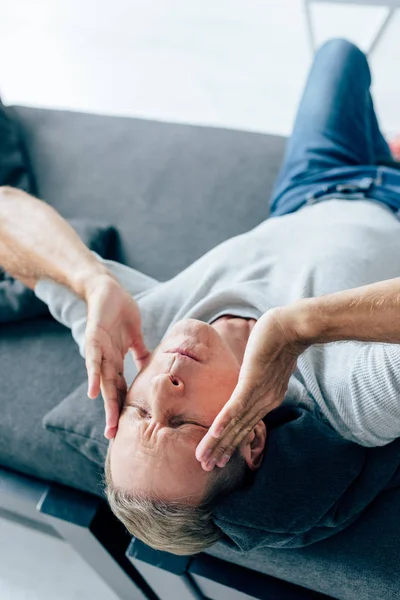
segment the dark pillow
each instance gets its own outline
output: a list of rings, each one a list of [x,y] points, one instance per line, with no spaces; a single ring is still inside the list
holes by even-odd
[[[2,104],[0,99],[0,186],[10,186],[34,195],[36,194],[36,186],[18,123],[12,118],[10,110]],[[0,323],[6,323],[39,316],[48,313],[47,306],[35,296],[34,292],[12,277],[0,267]],[[110,226],[81,219],[70,219],[70,223],[87,246],[105,258],[116,258],[116,231]]]
[[[0,268],[0,323],[7,323],[40,316],[49,312],[47,305],[37,298],[33,291],[25,286],[23,283],[13,278]],[[91,222],[84,219],[69,219],[68,221],[78,234],[86,246],[97,253],[104,258],[114,259],[116,253],[117,233],[113,227],[99,223]]]
[[[286,548],[297,548],[309,545],[338,533],[356,520],[367,506],[386,488],[399,483],[400,465],[400,438],[385,446],[379,447],[365,447],[342,438],[330,426],[301,407],[285,407],[281,406],[266,417],[268,433],[264,459],[261,467],[250,484],[245,488],[235,491],[225,498],[221,498],[214,510],[214,521],[225,534],[224,542],[231,548],[243,552],[265,547]]]
[[[21,132],[16,121],[11,118],[10,110],[5,107],[0,100],[0,186],[11,186],[35,195],[36,188],[34,178],[30,167]]]
[[[346,440],[338,435],[332,428],[302,407],[281,406],[270,413],[265,419],[268,433],[265,455],[261,466],[250,484],[220,500],[214,510],[214,521],[224,534],[223,542],[231,548],[243,552],[262,547],[280,547],[293,548],[305,546],[334,535],[352,523],[383,489],[395,484],[400,471],[400,438],[383,447],[367,448]],[[103,466],[108,444],[103,436],[105,422],[102,400],[89,400],[87,396],[87,383],[85,382],[44,417],[43,425],[96,464]]]

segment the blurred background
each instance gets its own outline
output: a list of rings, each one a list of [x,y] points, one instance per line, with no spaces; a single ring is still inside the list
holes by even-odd
[[[285,134],[290,132],[297,103],[312,56],[307,25],[304,0],[112,0],[4,0],[1,4],[0,67],[0,92],[5,102],[113,114],[126,115]],[[366,50],[388,14],[385,6],[373,6],[375,0],[349,0],[349,2],[313,2],[309,4],[316,45],[334,36],[345,36]],[[400,132],[400,11],[396,12],[371,55],[377,109],[385,132]],[[385,0],[376,0],[376,4],[385,4]]]
[[[5,103],[103,113],[284,134],[290,133],[298,101],[313,55],[304,0],[112,0],[3,0],[0,6],[1,22],[0,47],[0,93]],[[0,600],[90,599],[111,600],[116,597],[64,543],[0,519]],[[352,2],[312,2],[309,7],[312,31],[317,46],[330,37],[345,36],[367,50],[388,15],[385,6],[375,6],[372,0]],[[397,10],[369,57],[374,79],[373,92],[383,130],[390,137],[400,131],[400,11]]]

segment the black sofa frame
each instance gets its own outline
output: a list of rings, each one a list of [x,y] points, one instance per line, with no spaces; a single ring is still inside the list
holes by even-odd
[[[70,488],[0,468],[0,517],[20,524],[68,542],[87,564],[91,566],[121,600],[327,600],[331,597],[310,590],[219,559],[207,554],[180,557],[151,549],[138,540],[131,537],[124,527],[112,514],[106,502],[99,497]]]

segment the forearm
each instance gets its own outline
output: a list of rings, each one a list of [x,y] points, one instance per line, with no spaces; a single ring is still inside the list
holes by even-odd
[[[65,285],[82,298],[86,296],[88,288],[95,278],[109,273],[105,266],[101,264],[85,245],[69,224],[49,205],[17,189],[2,187],[0,191],[0,265],[14,277],[20,279],[32,288],[39,279],[51,279]]]
[[[299,338],[307,344],[334,342],[344,340],[352,340],[372,342],[400,343],[400,278],[396,278],[369,285],[315,298],[303,299],[284,308],[285,314],[288,321],[295,330]]]

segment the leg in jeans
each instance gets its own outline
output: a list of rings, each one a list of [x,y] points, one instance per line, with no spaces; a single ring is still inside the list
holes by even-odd
[[[298,111],[292,135],[288,143],[283,165],[275,185],[271,210],[272,214],[287,191],[299,185],[317,180],[319,175],[332,169],[336,171],[342,167],[354,167],[362,165],[376,165],[377,159],[391,156],[389,148],[380,131],[370,92],[371,76],[366,57],[356,46],[346,40],[336,39],[324,44],[315,57]]]

